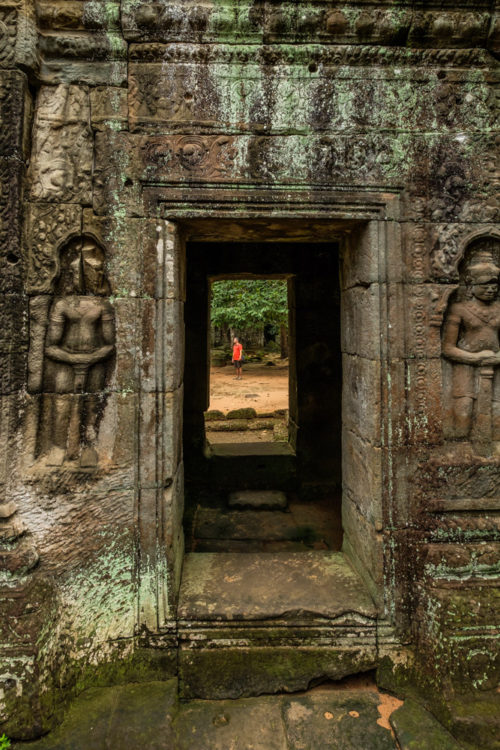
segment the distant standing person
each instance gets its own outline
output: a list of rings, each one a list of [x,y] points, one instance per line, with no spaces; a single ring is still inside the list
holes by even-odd
[[[235,379],[239,380],[242,379],[242,350],[243,348],[240,342],[238,337],[234,337],[233,342],[233,348],[232,361],[235,367],[236,375]]]

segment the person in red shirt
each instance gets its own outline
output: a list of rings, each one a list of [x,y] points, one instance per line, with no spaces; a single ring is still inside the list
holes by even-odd
[[[242,351],[243,347],[238,338],[239,337],[234,337],[233,342],[233,348],[232,361],[235,367],[236,375],[235,379],[239,380],[242,379]]]

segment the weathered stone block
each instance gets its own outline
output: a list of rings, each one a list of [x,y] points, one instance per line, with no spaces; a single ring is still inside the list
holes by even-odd
[[[297,646],[292,649],[280,646],[252,648],[244,647],[210,648],[180,648],[179,671],[181,682],[181,694],[184,699],[200,698],[209,699],[237,698],[261,693],[292,692],[306,689],[312,680],[321,679],[337,680],[349,674],[370,669],[376,662],[374,645],[358,644],[357,648],[338,645],[334,648]]]
[[[65,59],[71,60],[75,59],[79,62],[86,61],[119,61],[127,57],[127,47],[120,33],[108,28],[104,34],[94,33],[82,33],[78,31],[70,31],[60,30],[58,34],[40,34],[38,42],[40,50],[46,59],[54,59],[59,61]],[[114,6],[110,4],[110,16],[112,15]]]
[[[43,82],[49,85],[56,85],[63,83],[67,85],[100,86],[110,85],[116,87],[125,86],[127,79],[127,62],[121,59],[115,60],[89,62],[89,60],[68,59],[52,59],[42,62],[41,71]]]
[[[139,309],[142,323],[141,344],[142,353],[141,362],[141,389],[147,391],[169,391],[178,388],[182,381],[184,370],[184,336],[183,303],[176,299],[140,300]]]
[[[155,232],[155,220],[129,220],[125,221],[119,216],[112,215],[104,217],[95,216],[91,209],[83,209],[83,223],[84,231],[96,236],[102,243],[106,250],[106,262],[111,288],[112,295],[118,297],[138,297],[143,296],[145,292],[143,280],[144,275],[143,258],[144,246],[148,241],[149,236]]]
[[[350,431],[344,430],[342,445],[342,469],[343,485],[355,500],[356,504],[369,523],[380,526],[382,522],[382,452],[381,448],[371,444]]]
[[[380,268],[379,249],[381,242],[381,234],[383,230],[380,222],[374,220],[359,228],[353,229],[346,239],[346,244],[341,254],[340,261],[340,282],[342,290],[358,286],[366,286],[383,280],[383,269]]]
[[[225,418],[229,420],[234,419],[251,419],[256,418],[257,414],[254,408],[250,407],[244,407],[235,409],[228,411]]]
[[[103,415],[99,427],[99,433],[97,447],[98,453],[104,464],[108,462],[112,465],[120,468],[120,480],[124,486],[130,486],[134,483],[136,470],[135,465],[137,454],[137,442],[136,425],[138,405],[138,395],[123,390],[106,394],[103,400],[105,405]]]
[[[142,393],[140,399],[140,423],[139,432],[141,484],[143,487],[160,486],[175,475],[182,456],[182,405],[183,391],[181,387],[174,391],[166,393]]]
[[[341,331],[343,352],[371,359],[380,358],[381,336],[380,305],[380,297],[384,291],[379,284],[374,283],[367,287],[358,286],[345,290],[342,308],[342,320]]]
[[[54,730],[47,739],[39,741],[40,749],[55,746],[70,748],[91,747],[95,750],[130,741],[138,746],[142,744],[158,750],[169,750],[175,741],[172,723],[176,708],[176,680],[163,681],[151,682],[140,679],[139,684],[121,685],[114,685],[112,670],[109,670],[109,677],[105,687],[93,686],[83,692],[71,705],[61,725]],[[134,683],[134,659],[128,659],[124,668]],[[140,674],[140,661],[136,658],[137,666],[136,674]]]
[[[139,374],[140,362],[138,356],[139,341],[138,336],[138,322],[140,318],[140,301],[132,298],[114,298],[112,304],[115,314],[116,338],[113,375],[108,387],[113,390],[125,392],[137,392],[139,387],[140,372]]]
[[[375,601],[380,602],[382,597],[384,554],[382,535],[374,526],[373,521],[367,519],[362,509],[357,505],[357,499],[349,491],[345,491],[342,507],[342,523],[344,534],[343,549],[346,555],[363,579]]]
[[[184,301],[186,296],[186,283],[185,274],[186,268],[185,243],[180,234],[179,227],[174,223],[158,219],[155,223],[155,232],[149,231],[145,237],[143,246],[144,290],[147,295],[156,298],[179,299]]]
[[[249,420],[243,419],[233,419],[229,420],[220,420],[220,421],[211,423],[209,427],[210,431],[215,432],[236,432],[245,431],[250,428]]]
[[[128,120],[128,112],[127,93],[125,89],[109,86],[99,86],[91,89],[90,93],[91,121],[92,127],[96,130],[100,130],[106,128],[112,128],[116,130],[127,128]]]
[[[374,445],[380,445],[382,437],[381,432],[382,387],[380,362],[349,354],[344,354],[342,360],[343,376],[342,410],[342,421],[344,428],[355,432],[358,436]]]
[[[376,608],[357,573],[351,568],[342,553],[309,551],[304,553],[275,553],[264,556],[258,553],[236,554],[191,554],[186,557],[179,603],[179,617],[184,620],[217,622],[239,620],[265,621],[280,617],[303,617],[306,612],[312,617],[334,619],[346,613],[355,612],[364,617],[376,617]],[[271,597],[268,587],[268,582],[271,572],[276,585]]]

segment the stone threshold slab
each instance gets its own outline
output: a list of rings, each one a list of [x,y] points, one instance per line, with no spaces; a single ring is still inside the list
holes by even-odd
[[[333,552],[312,551],[293,553],[190,553],[185,556],[177,617],[182,620],[201,621],[258,620],[289,619],[306,616],[333,619],[347,613],[356,613],[369,618],[377,618],[377,609],[361,579],[341,553]]]
[[[290,457],[296,455],[289,443],[267,442],[251,442],[245,443],[241,442],[239,443],[214,443],[209,446],[208,452],[211,457],[227,458],[234,457],[259,456],[265,457],[280,456],[285,456]]]

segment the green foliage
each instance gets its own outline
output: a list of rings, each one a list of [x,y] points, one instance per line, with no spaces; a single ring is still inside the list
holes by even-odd
[[[0,750],[7,750],[11,747],[11,743],[7,736],[3,733],[0,737]]]
[[[216,281],[212,285],[211,314],[211,324],[217,327],[230,327],[244,330],[270,324],[278,326],[287,325],[288,317],[287,282],[281,279],[266,280],[262,279],[252,280],[239,280]]]

